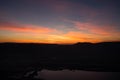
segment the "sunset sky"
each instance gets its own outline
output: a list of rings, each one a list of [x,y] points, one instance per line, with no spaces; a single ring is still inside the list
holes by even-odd
[[[49,43],[68,44],[80,42],[92,42],[92,43],[108,41],[120,41],[120,1],[118,0],[0,0],[0,43],[5,42],[10,42],[31,43]]]

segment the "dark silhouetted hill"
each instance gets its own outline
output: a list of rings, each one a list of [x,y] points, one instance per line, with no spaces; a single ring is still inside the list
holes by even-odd
[[[21,70],[25,68],[26,67],[37,67],[37,66],[45,68],[52,68],[56,69],[60,67],[72,69],[80,69],[89,70],[113,71],[120,71],[119,66],[120,68],[120,42],[105,42],[101,43],[93,43],[95,44],[89,43],[77,43],[73,45],[67,45],[49,44],[43,44],[25,43],[0,43],[0,70],[13,70],[11,71],[17,70]]]

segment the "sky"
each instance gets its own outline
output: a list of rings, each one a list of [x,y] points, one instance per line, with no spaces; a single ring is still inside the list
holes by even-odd
[[[66,44],[70,44],[80,42],[89,42],[94,43],[99,42],[116,41],[120,41],[120,4],[119,6],[120,2],[119,0],[0,0],[0,43],[7,42],[29,43],[49,43]]]

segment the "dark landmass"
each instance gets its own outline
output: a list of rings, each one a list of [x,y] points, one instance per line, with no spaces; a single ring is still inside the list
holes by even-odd
[[[104,42],[100,43],[94,43],[96,44],[88,43],[77,43],[73,45],[65,45],[51,44],[47,44],[23,43],[0,43],[0,76],[2,76],[2,77],[11,75],[16,74],[22,74],[24,75],[25,73],[31,71],[29,70],[39,71],[43,69],[58,70],[66,69],[73,70],[77,69],[78,70],[97,71],[110,71],[120,72],[120,42]]]

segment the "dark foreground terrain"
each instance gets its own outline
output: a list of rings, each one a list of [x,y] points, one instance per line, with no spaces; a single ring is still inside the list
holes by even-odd
[[[9,79],[14,75],[19,75],[20,73],[20,79],[25,80],[37,80],[32,78],[34,77],[32,76],[36,75],[36,72],[42,70],[42,69],[57,70],[69,69],[70,70],[78,70],[97,71],[101,71],[120,72],[120,42],[104,42],[102,43],[98,43],[94,44],[90,43],[79,43],[72,45],[66,45],[48,44],[32,44],[22,43],[0,43],[0,77],[5,79]],[[35,71],[30,75],[26,77],[25,78],[25,74],[31,70]],[[41,80],[43,79],[38,79]],[[14,79],[13,77],[12,79]]]

